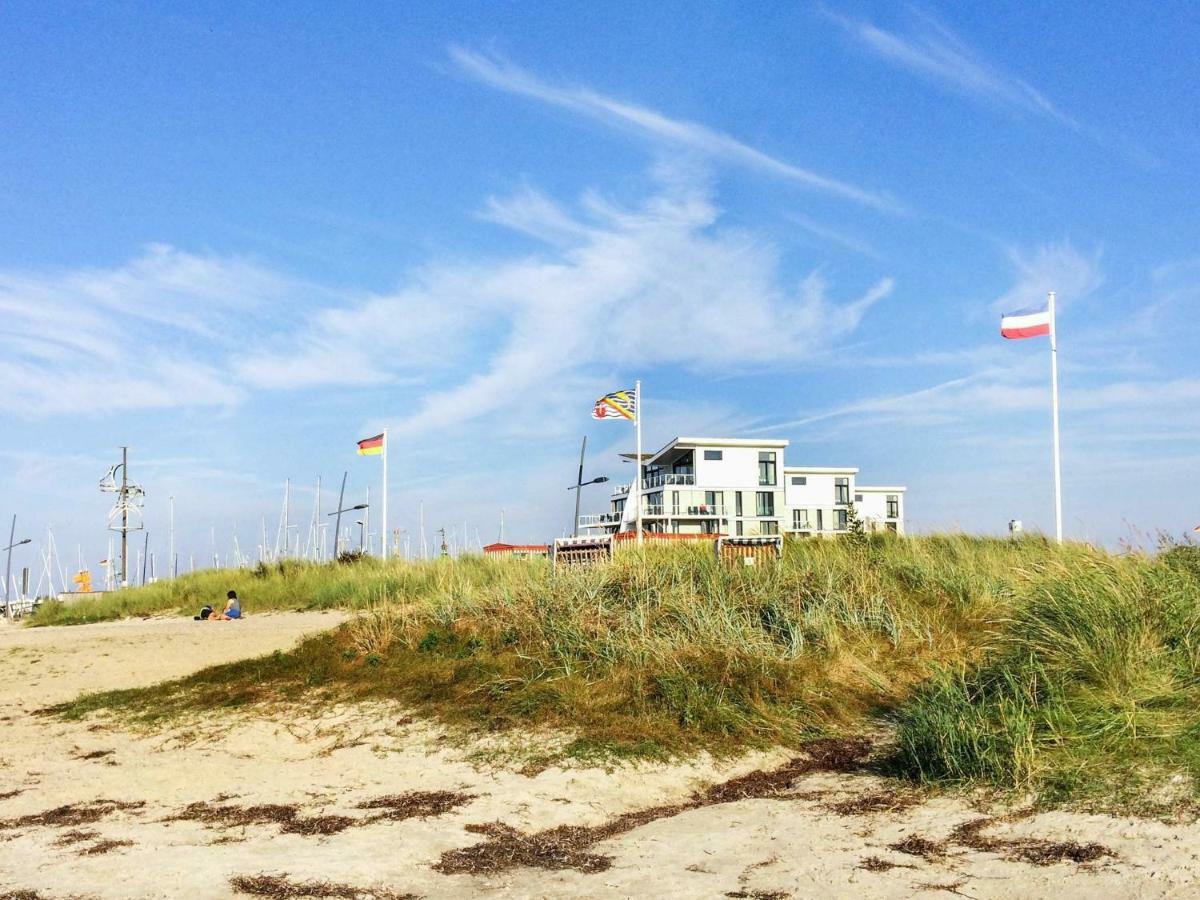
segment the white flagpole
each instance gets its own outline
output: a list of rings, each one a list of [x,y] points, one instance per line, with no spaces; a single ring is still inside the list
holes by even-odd
[[[382,486],[383,490],[381,510],[382,558],[385,562],[388,558],[388,454],[389,444],[387,431],[386,427],[383,431],[383,457]]]
[[[635,481],[633,497],[636,504],[636,515],[637,545],[641,546],[643,541],[642,514],[642,418],[643,406],[641,392],[641,383],[639,379],[635,383],[635,418],[636,440],[636,456]]]
[[[1054,489],[1056,541],[1061,544],[1063,538],[1062,519],[1060,444],[1059,431],[1059,412],[1057,354],[1056,319],[1055,292],[1050,291],[1048,303],[1050,326],[1051,369],[1052,387],[1053,443]]]

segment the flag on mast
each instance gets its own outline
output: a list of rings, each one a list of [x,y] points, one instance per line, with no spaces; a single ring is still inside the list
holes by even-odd
[[[381,455],[384,451],[384,433],[375,436],[357,441],[357,451],[359,455]]]
[[[605,395],[596,401],[592,413],[592,419],[623,419],[629,421],[637,421],[637,392],[636,388],[632,390],[619,390]]]
[[[1049,291],[1044,305],[1024,309],[1001,315],[1001,336],[1007,339],[1019,339],[1048,336],[1051,361],[1051,399],[1055,526],[1056,541],[1061,544],[1063,538],[1061,484],[1061,470],[1057,355],[1056,304],[1055,292]]]

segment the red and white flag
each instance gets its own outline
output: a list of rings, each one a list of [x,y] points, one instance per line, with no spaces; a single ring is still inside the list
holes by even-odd
[[[1051,324],[1051,315],[1048,306],[1042,306],[1020,310],[1002,315],[1001,324],[1001,333],[1004,338],[1011,339],[1021,339],[1049,335]]]

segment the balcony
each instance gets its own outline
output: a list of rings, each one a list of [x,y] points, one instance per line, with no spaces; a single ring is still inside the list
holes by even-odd
[[[672,508],[671,516],[682,518],[724,518],[728,516],[727,506],[716,504],[681,504]]]
[[[628,494],[632,486],[632,483],[626,483],[614,487],[611,493],[614,498],[622,495]]]
[[[694,486],[696,482],[696,475],[689,473],[664,473],[642,478],[643,489],[654,489],[669,486]]]
[[[591,514],[579,516],[578,523],[579,528],[585,529],[590,528],[601,528],[619,525],[621,518],[621,513],[605,513],[603,514]]]

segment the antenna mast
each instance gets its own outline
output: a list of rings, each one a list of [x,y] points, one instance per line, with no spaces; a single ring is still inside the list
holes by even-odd
[[[141,486],[128,482],[128,446],[122,446],[122,462],[111,467],[100,483],[100,491],[118,494],[116,503],[108,515],[108,529],[120,533],[121,537],[120,587],[128,586],[128,535],[130,531],[142,530],[142,510],[145,494]],[[116,479],[116,474],[119,469],[121,473],[119,486]],[[117,519],[121,520],[119,525],[114,524]],[[135,524],[130,525],[131,515]]]

